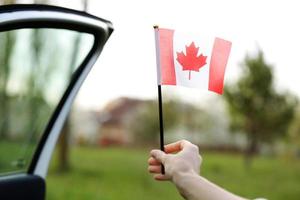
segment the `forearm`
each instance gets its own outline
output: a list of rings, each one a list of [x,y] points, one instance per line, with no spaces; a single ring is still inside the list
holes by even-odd
[[[173,181],[175,184],[178,190],[183,197],[188,200],[246,200],[227,191],[212,183],[206,179],[200,176],[195,173],[181,173],[179,174],[178,174],[173,177]]]

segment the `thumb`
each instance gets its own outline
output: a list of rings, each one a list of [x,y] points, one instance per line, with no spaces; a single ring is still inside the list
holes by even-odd
[[[163,164],[164,164],[166,156],[165,152],[164,152],[160,150],[152,150],[150,153],[151,156]]]

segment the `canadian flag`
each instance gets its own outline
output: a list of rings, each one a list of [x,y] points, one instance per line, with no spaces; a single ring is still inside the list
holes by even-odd
[[[158,82],[159,85],[177,85],[189,87],[201,88],[210,90],[219,94],[223,94],[223,86],[225,70],[230,53],[231,47],[231,42],[217,37],[213,38],[205,35],[200,36],[186,35],[171,29],[155,28],[157,66],[158,66],[157,72]]]

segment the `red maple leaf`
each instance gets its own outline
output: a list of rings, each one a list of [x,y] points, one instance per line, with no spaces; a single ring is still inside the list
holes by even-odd
[[[197,56],[199,49],[199,47],[196,48],[195,43],[193,42],[188,46],[186,46],[186,56],[182,50],[179,54],[179,52],[175,52],[177,53],[177,60],[181,65],[183,68],[183,70],[189,70],[189,81],[191,78],[191,71],[194,71],[199,72],[199,69],[205,65],[206,63],[207,56],[203,56],[203,54],[201,54],[198,56]]]

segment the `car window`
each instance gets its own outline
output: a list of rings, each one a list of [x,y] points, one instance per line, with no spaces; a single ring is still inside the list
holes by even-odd
[[[91,49],[94,42],[93,35],[69,30],[44,28],[40,29],[19,29],[10,31],[0,32],[0,134],[0,175],[26,171],[38,142],[52,114],[68,85],[73,73],[80,65]]]

